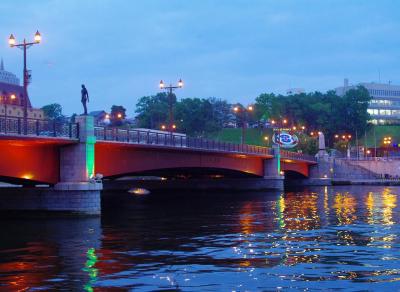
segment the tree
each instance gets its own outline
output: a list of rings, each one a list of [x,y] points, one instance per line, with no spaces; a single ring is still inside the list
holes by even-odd
[[[203,135],[207,132],[213,132],[219,128],[216,122],[213,118],[213,109],[212,105],[209,100],[197,98],[185,98],[180,101],[177,105],[176,110],[176,117],[178,121],[178,129],[182,130],[186,133],[190,135]]]
[[[148,128],[153,129],[159,129],[162,124],[167,124],[169,117],[169,96],[165,93],[159,93],[152,96],[144,96],[140,98],[136,106],[137,119],[140,127]],[[172,106],[176,105],[176,97],[173,93],[172,102]]]
[[[111,107],[111,111],[110,120],[112,125],[115,126],[119,126],[123,124],[123,121],[126,117],[126,109],[122,106],[114,105]]]
[[[41,108],[43,111],[46,118],[54,120],[58,120],[64,118],[63,114],[62,113],[62,107],[61,105],[57,103],[53,103],[53,104],[46,105]]]

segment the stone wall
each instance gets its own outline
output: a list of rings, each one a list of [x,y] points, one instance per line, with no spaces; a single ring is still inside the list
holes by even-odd
[[[394,159],[385,160],[381,159],[383,160],[369,160],[349,161],[350,164],[358,166],[363,168],[369,171],[374,173],[378,176],[383,176],[388,175],[394,177],[400,177],[400,160],[392,160]]]
[[[33,188],[29,189],[23,188],[2,188],[0,191],[0,210],[27,211],[52,211],[86,215],[96,215],[100,214],[100,190],[88,190],[84,191],[80,190],[56,190],[52,188]]]

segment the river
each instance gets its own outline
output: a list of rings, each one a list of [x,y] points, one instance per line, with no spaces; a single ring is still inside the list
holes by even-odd
[[[139,196],[126,193],[107,193],[103,201],[103,212],[101,217],[79,218],[40,217],[34,216],[2,217],[0,223],[2,234],[0,244],[0,291],[47,291],[51,290],[80,291],[166,291],[314,291],[332,289],[340,289],[348,291],[396,291],[400,289],[400,210],[398,205],[400,187],[339,186],[256,193],[198,193],[192,192],[152,194]]]

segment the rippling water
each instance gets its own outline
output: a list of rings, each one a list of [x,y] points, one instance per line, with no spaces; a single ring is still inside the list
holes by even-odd
[[[20,219],[2,218],[0,224],[2,235],[0,243],[0,291],[11,291],[63,290],[68,291],[123,291],[131,289],[137,291],[171,290],[192,291],[257,291],[318,290],[337,289],[349,291],[372,290],[377,291],[400,290],[400,259],[399,228],[400,214],[398,205],[399,187],[322,187],[298,191],[231,194],[208,193],[204,194],[191,193],[136,196],[129,194],[107,194],[103,200],[104,210],[101,218],[82,218]]]

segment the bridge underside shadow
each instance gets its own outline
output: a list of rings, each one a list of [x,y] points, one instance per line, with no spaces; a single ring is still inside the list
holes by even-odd
[[[181,168],[169,168],[150,170],[145,171],[128,173],[105,177],[107,179],[119,179],[129,177],[156,177],[174,179],[208,179],[231,178],[261,178],[262,176],[235,170],[218,168],[200,167],[185,167]]]
[[[287,170],[284,175],[285,175],[285,180],[300,179],[307,179],[308,177],[301,173],[295,171]]]

